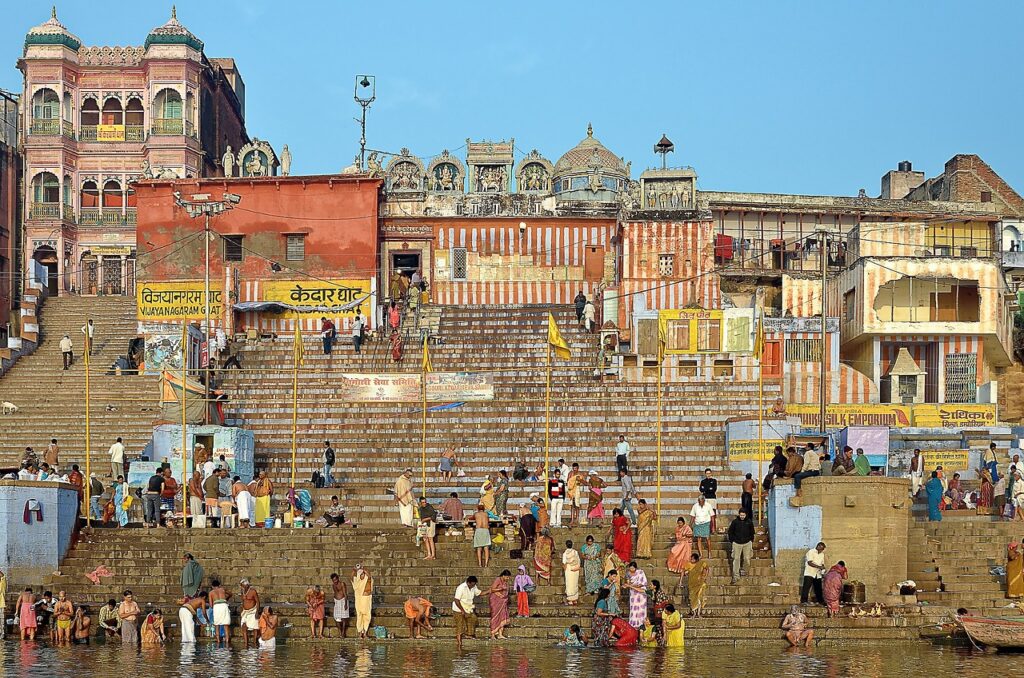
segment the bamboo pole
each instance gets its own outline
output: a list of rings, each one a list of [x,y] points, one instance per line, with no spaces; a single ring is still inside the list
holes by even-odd
[[[183,321],[182,348],[181,418],[182,434],[182,445],[181,449],[182,459],[183,510],[183,525],[187,518],[188,492],[187,488],[189,477],[187,470],[188,442],[187,435],[187,413],[186,409],[187,387],[188,344],[189,338],[187,321]],[[213,450],[210,450],[211,455]]]
[[[663,357],[659,355],[657,394],[657,446],[656,511],[657,515],[661,516],[661,484],[662,474],[661,470],[662,454],[662,381]]]
[[[761,480],[764,476],[764,467],[763,422],[764,415],[763,394],[763,367],[765,350],[763,328],[763,316],[758,317],[758,336],[760,341],[759,370],[758,393],[758,471],[756,481],[758,492],[758,523],[761,524],[763,520],[763,489]]]
[[[294,489],[296,478],[297,436],[298,382],[299,360],[302,350],[301,348],[294,348],[293,365],[293,374],[292,433],[291,467],[290,482],[290,487]],[[301,335],[296,327],[295,341],[301,342]]]
[[[546,478],[548,476],[549,460],[550,430],[550,407],[551,385],[551,344],[549,340],[547,344],[546,387],[545,412],[545,455],[544,472]]]
[[[86,524],[91,527],[91,465],[90,461],[91,451],[90,409],[91,399],[90,370],[88,328],[88,319],[87,317],[86,330],[86,336],[84,356],[85,374],[85,489],[85,502]]]
[[[426,458],[427,406],[426,385],[427,343],[425,337],[422,349],[423,353],[421,357],[421,398],[422,410],[421,443],[421,496],[426,496]]]

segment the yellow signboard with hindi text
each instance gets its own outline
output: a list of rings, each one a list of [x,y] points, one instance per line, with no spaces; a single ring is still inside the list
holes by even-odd
[[[317,319],[321,317],[354,316],[357,310],[365,317],[369,317],[372,305],[371,284],[370,280],[353,280],[347,279],[327,280],[303,279],[303,280],[269,281],[261,283],[263,301],[274,302],[301,307],[309,307],[314,310],[286,310],[281,313],[281,317],[288,319]]]
[[[179,282],[138,282],[137,287],[137,319],[141,321],[160,320],[197,320],[205,317],[206,311],[204,300],[204,281],[181,281]],[[222,316],[224,311],[223,302],[223,290],[210,285],[210,315],[214,318]]]
[[[969,465],[969,449],[929,449],[921,451],[924,459],[923,468],[926,478],[938,466],[942,466],[948,477],[952,477],[952,473],[967,470]]]
[[[774,448],[777,446],[784,446],[784,441],[781,439],[770,439],[766,438],[761,440],[760,451],[757,439],[749,440],[728,440],[728,454],[730,462],[745,461],[769,461],[774,455]]]

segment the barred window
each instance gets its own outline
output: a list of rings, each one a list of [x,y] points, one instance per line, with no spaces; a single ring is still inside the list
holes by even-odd
[[[822,355],[822,348],[821,339],[787,339],[785,343],[785,360],[788,362],[820,362]]]
[[[699,319],[697,330],[698,351],[721,351],[721,321],[718,319]]]
[[[674,254],[670,253],[659,255],[659,276],[667,278],[673,277],[675,273],[674,262]]]
[[[287,236],[286,260],[291,261],[300,261],[304,260],[305,253],[304,246],[305,234],[293,234]]]
[[[451,268],[453,280],[467,280],[467,250],[463,247],[452,248],[452,266]]]
[[[239,262],[243,261],[243,249],[242,242],[244,236],[240,235],[223,235],[224,249],[224,261]]]

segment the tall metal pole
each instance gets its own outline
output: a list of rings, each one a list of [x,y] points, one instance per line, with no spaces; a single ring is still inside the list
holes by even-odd
[[[551,383],[551,345],[549,340],[547,347],[546,391],[545,408],[545,455],[544,472],[546,477],[549,477],[549,451],[550,429],[550,405]]]
[[[363,104],[361,101],[361,107],[362,111],[361,116],[361,126],[360,149],[360,169],[365,168],[365,158],[366,136],[366,113],[368,104]]]
[[[187,437],[187,413],[186,409],[187,395],[187,377],[188,347],[189,337],[187,320],[183,319],[182,346],[181,400],[182,454],[183,517],[183,525],[187,517],[188,491],[187,485],[189,478],[187,471],[188,442]],[[211,455],[214,450],[210,450]]]
[[[657,396],[657,459],[656,463],[657,467],[656,480],[657,478],[656,493],[656,513],[660,518],[661,504],[661,484],[662,474],[661,469],[662,463],[662,385],[663,356],[659,356],[658,367]],[[659,353],[661,353],[660,346]]]
[[[85,468],[85,496],[86,522],[87,526],[91,526],[91,445],[90,412],[91,393],[90,384],[90,367],[88,339],[88,317],[86,327],[86,348],[84,352],[85,378]]]
[[[203,422],[209,424],[210,381],[211,375],[209,367],[212,356],[210,295],[210,214],[208,210],[205,214],[204,236],[205,244],[205,265],[204,288],[206,358],[206,362],[202,366],[204,370],[204,407]]]
[[[820,300],[821,304],[821,331],[820,376],[820,432],[824,435],[826,431],[827,401],[827,379],[826,364],[827,350],[826,341],[827,335],[826,331],[827,307],[827,270],[828,236],[827,230],[819,229],[818,233],[821,258],[820,266],[821,280]]]
[[[758,385],[758,471],[757,475],[758,501],[758,514],[757,518],[758,524],[762,524],[763,518],[762,478],[764,477],[764,467],[763,421],[764,413],[763,393],[764,349],[763,315],[759,314],[758,319],[757,333],[760,352],[758,359],[759,380]]]
[[[427,412],[426,375],[426,368],[427,362],[426,358],[427,346],[426,336],[424,336],[423,347],[423,355],[421,361],[421,371],[422,425],[421,436],[422,440],[421,455],[421,480],[422,496],[426,496],[426,460]]]

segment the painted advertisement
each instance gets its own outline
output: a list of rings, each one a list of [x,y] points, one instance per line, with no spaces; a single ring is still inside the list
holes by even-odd
[[[921,451],[924,459],[923,468],[928,476],[937,466],[941,465],[946,473],[947,477],[951,478],[953,472],[966,471],[969,467],[969,456],[970,450],[966,449],[929,449]]]
[[[728,446],[728,452],[730,461],[734,462],[739,461],[770,461],[774,454],[774,448],[777,446],[784,446],[784,441],[780,438],[766,438],[761,441],[760,451],[757,440],[730,440]]]
[[[137,317],[140,321],[159,320],[178,320],[201,319],[205,317],[206,310],[204,300],[204,283],[200,281],[182,281],[180,282],[139,282],[137,286]],[[210,294],[210,315],[215,318],[223,316],[223,290],[211,285]]]
[[[429,402],[447,402],[493,400],[494,396],[493,373],[442,372],[434,372],[426,374],[426,397]]]
[[[413,373],[360,374],[344,373],[334,378],[335,384],[341,399],[348,402],[399,402],[404,403],[420,401],[422,397],[420,375]]]
[[[979,428],[995,426],[997,423],[996,404],[943,404],[934,406],[938,410],[938,414],[942,421],[942,427],[961,428]]]
[[[148,333],[144,335],[145,345],[144,361],[146,373],[157,374],[161,370],[180,370],[182,365],[182,332],[173,332],[171,333]]]
[[[320,281],[313,279],[268,281],[262,283],[262,291],[263,301],[272,301],[292,306],[311,307],[311,310],[286,310],[281,313],[281,317],[287,319],[318,319],[322,317],[354,316],[357,310],[364,316],[369,317],[371,310],[371,282],[367,280],[340,279]]]
[[[996,404],[924,404],[908,405],[886,404],[828,404],[826,412],[826,425],[828,429],[839,429],[851,426],[887,426],[893,428],[904,428],[916,426],[917,419],[933,421],[936,415],[941,418],[943,427],[954,428],[982,428],[995,426],[997,422]],[[792,404],[786,406],[786,414],[799,416],[805,427],[818,427],[820,417],[820,406],[816,404]]]

